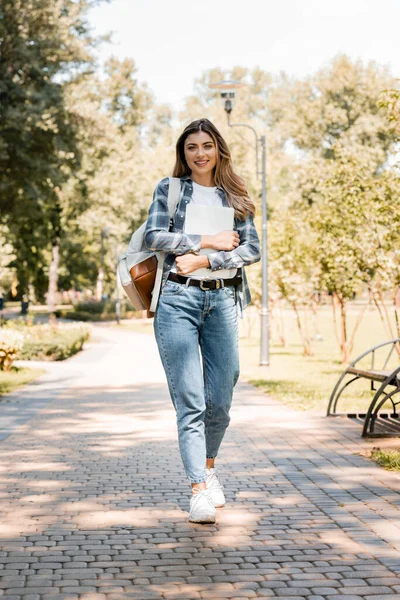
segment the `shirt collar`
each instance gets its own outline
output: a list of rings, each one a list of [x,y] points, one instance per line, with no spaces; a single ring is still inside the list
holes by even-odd
[[[189,183],[193,183],[193,181],[190,176],[191,175],[187,174],[180,177],[181,180],[191,182]],[[222,192],[225,196],[225,193],[223,189],[219,186],[216,186],[218,191]]]

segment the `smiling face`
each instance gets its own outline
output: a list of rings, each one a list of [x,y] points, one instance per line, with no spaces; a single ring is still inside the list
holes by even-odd
[[[207,133],[203,131],[198,131],[187,136],[184,147],[185,159],[190,170],[194,181],[198,180],[202,182],[209,178],[213,179],[213,175],[217,160],[217,150],[216,145],[212,137]]]

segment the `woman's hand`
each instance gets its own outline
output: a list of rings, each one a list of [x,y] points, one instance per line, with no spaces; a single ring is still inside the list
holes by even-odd
[[[239,234],[235,231],[227,230],[211,236],[202,236],[201,244],[201,248],[210,248],[214,249],[218,251],[230,251],[234,249],[239,246],[240,242]]]
[[[200,268],[209,268],[210,264],[207,256],[203,255],[196,255],[188,253],[188,254],[181,255],[176,257],[176,261],[177,271],[178,275],[182,275],[185,276]]]

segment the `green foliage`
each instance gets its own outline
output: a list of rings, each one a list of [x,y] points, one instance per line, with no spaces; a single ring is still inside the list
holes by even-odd
[[[74,305],[73,310],[60,310],[56,311],[56,316],[65,318],[76,321],[106,321],[115,320],[116,316],[116,305],[115,301],[109,300],[97,301],[94,300],[90,301],[79,302]],[[120,317],[124,319],[133,317],[139,311],[127,310],[125,301],[122,301],[120,308]]]
[[[301,150],[307,153],[311,151],[326,159],[337,159],[338,142],[367,159],[372,171],[384,164],[388,155],[394,148],[393,126],[389,123],[380,104],[382,91],[389,87],[394,87],[394,79],[386,68],[371,62],[366,65],[360,60],[353,62],[345,55],[338,55],[329,65],[303,80],[283,81],[271,98],[270,107],[273,120],[279,128],[283,139],[290,140]]]
[[[395,471],[400,471],[400,449],[395,449],[383,450],[379,448],[374,448],[371,453],[371,458],[375,461],[381,466],[388,470]]]
[[[78,2],[71,0],[5,0],[0,7],[0,35],[2,50],[0,69],[2,116],[0,127],[0,155],[1,189],[0,208],[3,223],[7,224],[11,241],[17,257],[16,265],[21,289],[26,292],[29,281],[34,283],[38,295],[42,297],[46,286],[46,273],[51,245],[56,243],[61,233],[62,200],[59,193],[72,172],[78,169],[81,161],[77,144],[77,120],[65,101],[66,90],[72,79],[89,67],[93,61],[90,48],[94,44],[86,22],[86,13],[93,3],[89,0]]]
[[[17,331],[12,331],[1,329],[0,332],[0,371],[10,371],[14,361],[20,354],[23,344],[23,337],[21,333]]]
[[[4,97],[4,118],[0,130],[5,135],[0,143],[1,189],[5,191],[1,199],[0,247],[7,259],[0,258],[0,286],[9,287],[15,270],[23,292],[31,282],[39,299],[43,297],[51,279],[53,288],[94,289],[100,268],[104,264],[104,292],[111,294],[115,288],[115,260],[135,228],[145,219],[156,181],[170,172],[174,161],[174,142],[183,125],[204,114],[213,120],[229,143],[237,172],[244,176],[258,209],[256,223],[260,229],[261,185],[255,174],[254,134],[247,129],[229,128],[217,93],[208,84],[227,77],[247,83],[238,93],[231,121],[248,124],[267,137],[268,204],[271,263],[271,297],[286,299],[297,312],[305,353],[313,354],[301,308],[316,310],[315,292],[330,293],[340,309],[342,359],[350,351],[352,334],[346,331],[346,304],[362,286],[369,286],[375,302],[381,302],[379,294],[389,291],[395,299],[400,280],[398,176],[388,161],[396,148],[399,103],[394,81],[386,67],[338,56],[309,78],[293,79],[283,73],[276,77],[259,68],[251,70],[237,66],[227,72],[217,68],[208,70],[195,82],[194,95],[188,98],[175,128],[171,108],[156,105],[146,85],[138,83],[136,65],[132,59],[108,59],[100,76],[92,51],[97,43],[86,24],[91,0],[39,0],[5,0],[1,6],[0,33],[5,58],[0,66],[1,90]],[[84,320],[112,318],[113,310],[100,309],[95,317],[91,307],[76,307],[69,317]],[[259,300],[261,264],[248,271],[256,304]],[[400,332],[400,305],[397,325]]]
[[[396,140],[393,127],[388,121],[380,104],[380,92],[393,81],[387,71],[372,63],[365,66],[360,62],[352,63],[346,56],[339,56],[329,66],[303,81],[285,82],[272,92],[269,104],[274,126],[281,132],[281,139],[294,148],[296,157],[292,178],[297,183],[297,190],[291,190],[289,207],[278,208],[271,214],[270,227],[272,245],[271,254],[278,262],[272,266],[273,288],[289,302],[298,304],[305,300],[312,307],[312,295],[304,291],[313,288],[323,293],[330,292],[335,307],[340,307],[337,323],[337,334],[343,361],[348,359],[360,321],[356,323],[353,332],[348,331],[346,305],[362,287],[393,286],[397,280],[399,236],[398,197],[400,190],[400,180],[397,173],[388,168],[388,159],[395,149]]]
[[[9,394],[19,387],[25,384],[35,380],[46,371],[40,369],[22,368],[18,368],[14,367],[9,371],[0,371],[0,396],[7,394]]]
[[[0,226],[0,296],[6,294],[11,288],[15,270],[10,266],[15,257],[12,245],[8,241],[8,229],[4,226]]]
[[[90,330],[87,326],[81,325],[74,325],[54,323],[41,325],[42,324],[27,324],[22,318],[21,320],[9,320],[3,329],[8,334],[18,334],[22,339],[22,346],[19,353],[18,358],[25,360],[63,360],[70,357],[82,350],[84,343],[90,338]]]
[[[115,304],[111,301],[107,300],[101,301],[89,301],[79,302],[74,305],[74,310],[78,312],[87,312],[95,315],[99,315],[105,312],[111,312],[115,308]]]
[[[400,91],[397,89],[387,89],[382,91],[380,99],[380,104],[387,112],[387,116],[389,120],[394,127],[397,137],[400,133]]]

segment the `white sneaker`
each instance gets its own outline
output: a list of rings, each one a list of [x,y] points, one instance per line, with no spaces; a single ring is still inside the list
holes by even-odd
[[[209,490],[202,490],[192,495],[190,502],[190,506],[189,521],[196,523],[214,523],[216,516],[216,510],[213,502],[208,491]]]
[[[207,490],[210,494],[210,496],[216,508],[224,507],[225,503],[225,497],[223,491],[223,487],[218,478],[215,468],[211,468],[206,470],[206,482]]]

